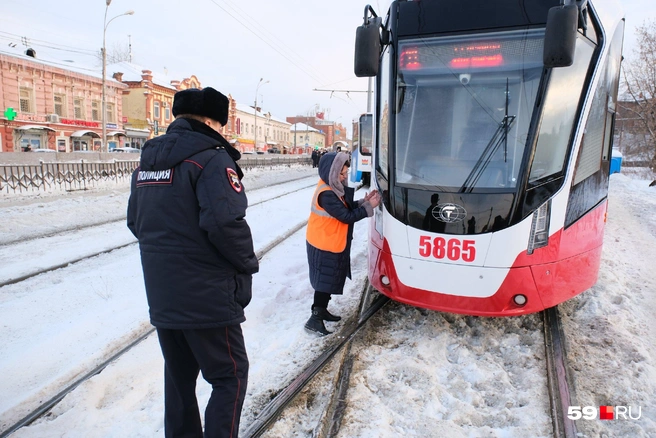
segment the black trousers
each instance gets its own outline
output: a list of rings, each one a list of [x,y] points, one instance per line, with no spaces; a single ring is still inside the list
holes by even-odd
[[[316,308],[314,307],[321,308],[327,308],[328,304],[331,299],[331,294],[318,291],[314,291],[314,299],[312,309]]]
[[[158,336],[165,363],[165,434],[167,438],[177,437],[238,438],[241,411],[246,393],[249,364],[240,324],[221,328],[183,330],[157,329]],[[205,411],[205,431],[203,435],[196,393],[196,382],[200,370],[205,380],[212,385],[212,392]]]

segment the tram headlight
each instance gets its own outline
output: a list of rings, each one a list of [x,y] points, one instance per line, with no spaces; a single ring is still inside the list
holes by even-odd
[[[532,220],[530,236],[529,237],[527,252],[529,255],[533,253],[535,249],[543,247],[548,245],[549,235],[550,213],[550,207],[551,201],[549,200],[534,212]]]
[[[514,303],[518,306],[523,306],[527,303],[527,299],[525,295],[521,294],[518,294],[513,297],[513,299]]]

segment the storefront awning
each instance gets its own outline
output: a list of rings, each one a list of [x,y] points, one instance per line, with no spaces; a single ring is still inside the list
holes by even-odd
[[[118,131],[107,132],[107,136],[126,136],[126,134],[124,132]]]
[[[80,130],[73,132],[70,137],[77,137],[90,136],[94,138],[100,138],[100,134],[99,136],[96,132],[89,130]]]
[[[136,138],[148,138],[150,134],[150,131],[146,129],[143,130],[139,129],[127,129],[126,127],[126,136]]]
[[[47,126],[39,125],[24,125],[22,126],[16,127],[13,129],[20,130],[32,130],[30,129],[44,130],[55,131],[55,130]]]
[[[266,144],[273,145],[277,145],[277,142],[273,141],[266,141]]]

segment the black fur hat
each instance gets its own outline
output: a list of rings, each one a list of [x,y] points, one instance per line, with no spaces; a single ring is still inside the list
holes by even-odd
[[[172,113],[174,117],[181,114],[188,114],[208,117],[219,122],[224,126],[227,124],[229,108],[229,101],[227,97],[218,91],[210,87],[201,89],[188,89],[177,92],[174,96],[174,100],[172,108]]]

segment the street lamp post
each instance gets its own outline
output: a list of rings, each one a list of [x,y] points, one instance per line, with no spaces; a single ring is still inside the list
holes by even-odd
[[[257,98],[259,87],[265,84],[270,82],[268,80],[262,83],[263,79],[264,78],[261,78],[258,83],[256,89],[254,107],[254,127],[255,131],[254,142],[254,147],[256,154],[257,152],[257,102]]]
[[[106,9],[104,17],[103,42],[102,53],[102,99],[101,104],[102,118],[102,139],[101,152],[108,152],[107,141],[106,116],[106,63],[106,31],[109,24],[115,19],[121,16],[128,15],[133,15],[135,11],[130,10],[122,14],[118,15],[107,21],[107,16],[108,8],[112,0],[106,0]]]

